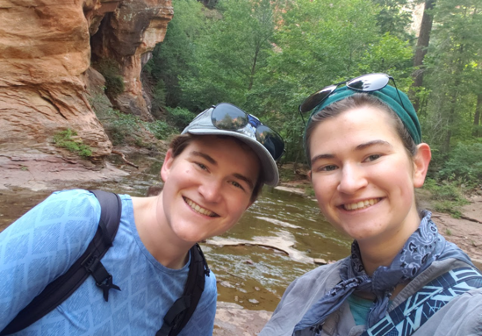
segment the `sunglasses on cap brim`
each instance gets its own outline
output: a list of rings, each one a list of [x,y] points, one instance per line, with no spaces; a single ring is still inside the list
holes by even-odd
[[[300,114],[313,110],[317,106],[321,104],[325,100],[341,85],[345,84],[350,89],[359,92],[372,92],[380,90],[387,86],[387,85],[391,79],[393,82],[402,106],[403,107],[403,103],[398,90],[396,86],[394,78],[386,74],[380,73],[373,73],[360,76],[353,79],[337,83],[326,87],[314,93],[307,98],[305,100],[299,107]]]
[[[252,138],[254,137],[258,142],[266,148],[273,158],[276,161],[280,159],[284,152],[284,142],[279,134],[259,121],[259,119],[252,115],[248,114],[239,108],[229,103],[221,103],[212,107],[211,118],[212,123],[217,129],[238,132],[246,135]]]

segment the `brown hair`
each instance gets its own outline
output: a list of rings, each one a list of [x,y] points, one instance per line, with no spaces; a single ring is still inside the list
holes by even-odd
[[[333,103],[324,108],[313,115],[305,131],[305,137],[304,142],[308,163],[311,167],[311,150],[309,146],[312,133],[319,123],[323,122],[326,119],[334,117],[345,111],[352,109],[364,107],[370,107],[377,108],[388,113],[392,121],[393,125],[405,148],[409,157],[411,158],[417,153],[417,146],[407,130],[398,116],[391,108],[378,98],[372,95],[364,93],[358,93]]]
[[[179,135],[173,138],[170,143],[169,148],[172,149],[172,157],[175,158],[181,154],[190,143],[196,139],[199,139],[203,137],[203,135],[196,135],[187,133],[185,134]],[[261,168],[261,163],[260,165],[260,169],[257,180],[254,186],[250,200],[253,202],[256,200],[260,193],[264,184],[264,174]],[[225,138],[229,138],[237,142],[243,149],[251,150],[250,147],[240,140],[234,137],[219,135],[216,137]]]

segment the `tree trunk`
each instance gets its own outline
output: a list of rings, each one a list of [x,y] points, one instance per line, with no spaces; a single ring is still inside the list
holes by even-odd
[[[252,88],[254,82],[254,78],[256,69],[256,65],[259,52],[261,48],[260,47],[256,47],[255,53],[251,70],[250,76],[250,80],[248,88],[248,90],[249,92]]]
[[[424,56],[426,55],[428,46],[429,44],[433,21],[433,17],[432,13],[427,12],[434,8],[436,0],[426,0],[419,35],[415,52],[414,60],[413,64],[416,69],[412,75],[414,79],[410,93],[412,99],[414,103],[415,110],[418,111],[420,103],[418,99],[415,94],[417,88],[422,86],[423,82],[423,71],[424,73],[423,64]]]
[[[454,73],[451,75],[455,77],[454,86],[451,92],[450,97],[451,95],[450,102],[450,108],[448,116],[448,130],[445,141],[444,146],[444,150],[447,154],[450,150],[451,131],[456,117],[456,105],[458,98],[458,89],[461,83],[461,75],[463,71],[464,63],[462,60],[462,56],[465,48],[463,44],[461,44],[457,52],[458,56],[454,61]]]
[[[477,102],[476,109],[474,117],[474,129],[473,134],[475,137],[479,137],[482,136],[482,132],[480,130],[480,120],[482,108],[482,94],[479,94],[477,98]]]

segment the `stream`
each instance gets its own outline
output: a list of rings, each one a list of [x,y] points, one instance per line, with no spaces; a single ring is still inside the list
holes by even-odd
[[[285,289],[295,278],[316,267],[313,259],[322,259],[327,262],[341,259],[350,253],[350,241],[332,228],[323,218],[314,200],[291,192],[265,187],[259,198],[250,208],[235,227],[223,235],[209,239],[201,245],[209,265],[216,275],[218,284],[218,301],[231,302],[252,310],[261,310],[274,311]],[[130,168],[131,176],[117,181],[105,182],[101,184],[87,183],[79,184],[64,182],[60,185],[55,185],[55,189],[34,191],[26,188],[11,188],[7,190],[0,190],[0,231],[35,205],[43,200],[54,190],[75,188],[100,189],[136,196],[145,196],[149,186],[159,183],[159,173],[162,163],[158,158],[129,156],[129,160],[136,162],[140,160],[147,161],[147,168],[136,171]],[[123,165],[117,158],[112,156],[108,159],[117,166]]]

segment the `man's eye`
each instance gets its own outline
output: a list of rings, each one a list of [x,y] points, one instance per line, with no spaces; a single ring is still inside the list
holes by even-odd
[[[206,170],[207,170],[207,168],[204,164],[196,162],[198,163],[196,163],[201,169]]]
[[[231,184],[237,188],[241,188],[240,189],[244,190],[243,186],[239,183],[235,181],[230,182],[233,183]]]

